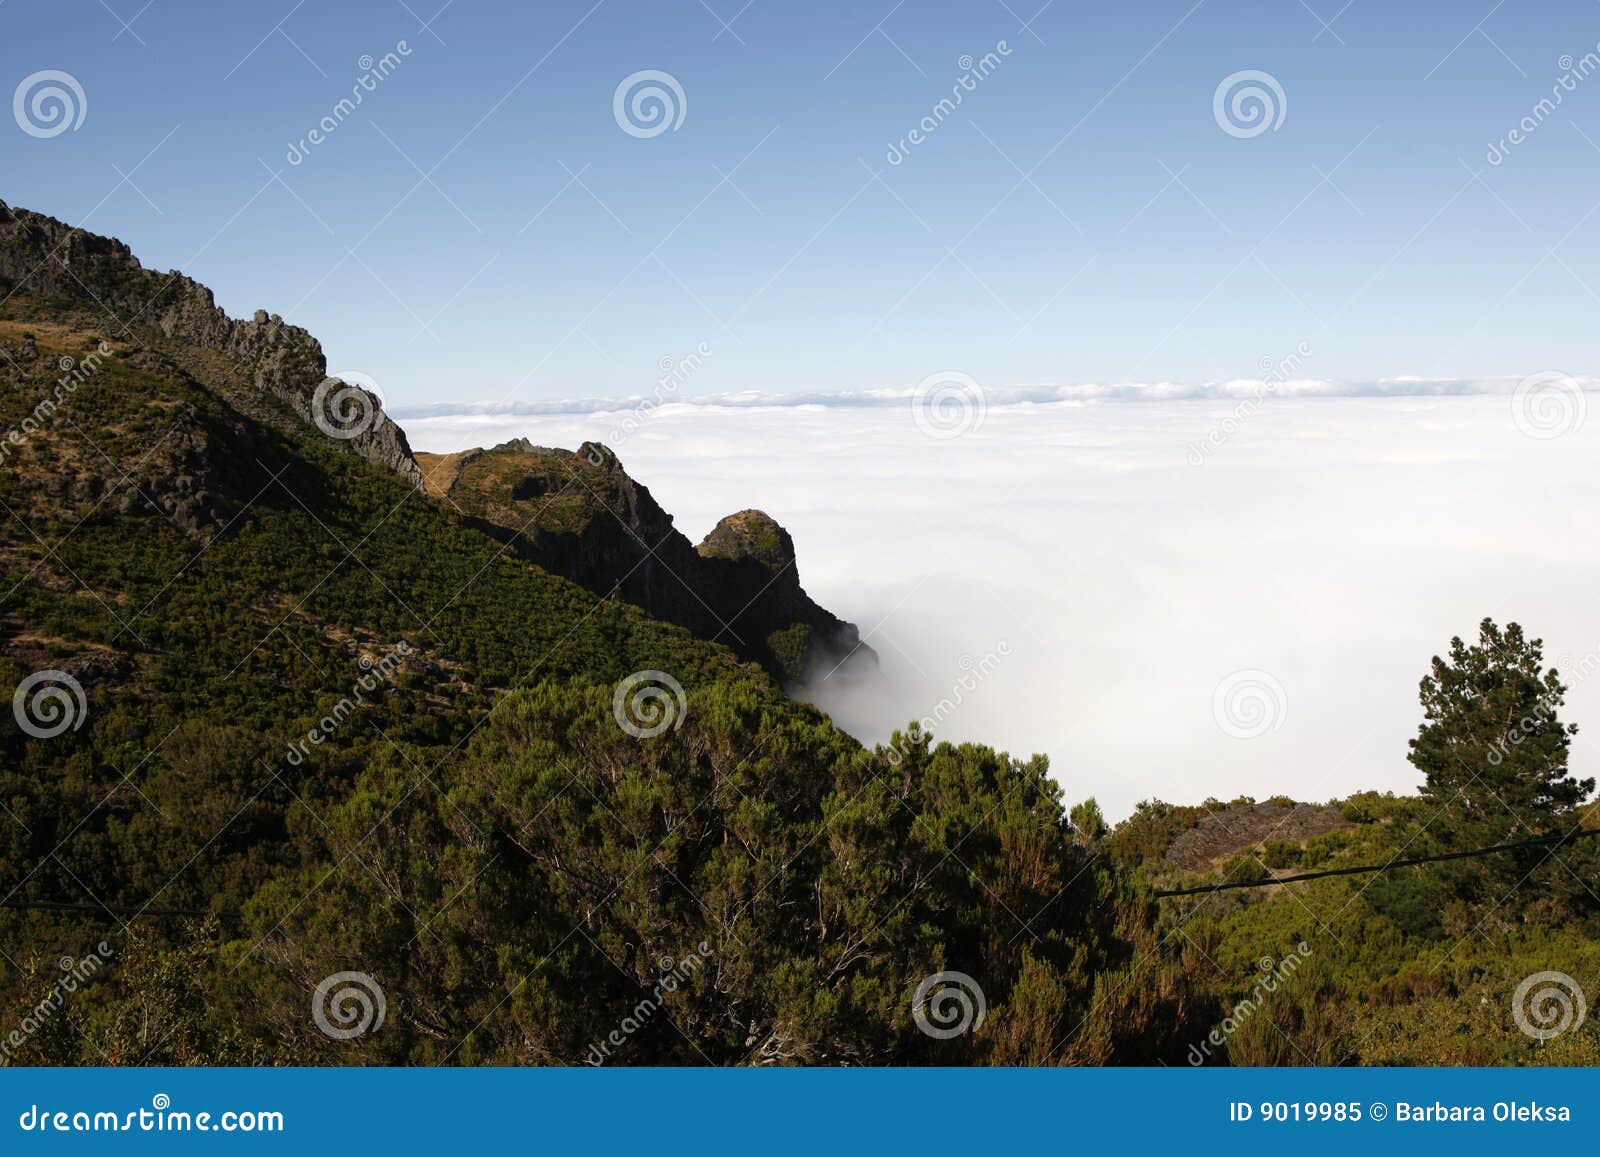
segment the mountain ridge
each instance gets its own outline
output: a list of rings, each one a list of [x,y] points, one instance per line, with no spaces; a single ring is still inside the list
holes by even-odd
[[[1149,937],[1149,907],[1063,836],[1059,793],[1044,762],[916,738],[869,750],[736,652],[546,570],[319,427],[233,355],[231,325],[214,333],[217,350],[123,321],[147,304],[147,280],[119,317],[74,285],[72,297],[11,293],[0,309],[0,680],[13,700],[0,725],[0,1009],[22,1024],[65,955],[105,941],[114,958],[0,1064],[580,1064],[676,960],[703,943],[709,966],[664,999],[663,1014],[612,1063],[859,1064],[1046,1058],[1083,1061],[1149,1056],[1139,1026],[1190,1013],[1183,979],[1100,989],[1095,974],[1122,966]],[[936,1042],[913,1025],[911,994],[949,962],[983,976],[1000,1034]],[[623,517],[667,519],[614,462],[587,447],[554,482],[578,492],[546,513],[628,537],[581,487],[586,480]],[[356,971],[382,989],[389,1019],[356,1039],[331,1039],[307,1005],[328,977]],[[706,548],[765,584],[793,569],[775,523],[741,513]],[[1036,914],[1025,944],[992,934],[1008,909]],[[546,483],[526,469],[506,479],[529,494]],[[12,261],[8,289],[34,274]],[[1048,1026],[1084,1025],[1070,1042]]]
[[[705,558],[672,527],[672,520],[604,447],[586,444],[575,453],[533,446],[526,438],[491,449],[422,457],[432,465],[448,459],[456,470],[447,487],[431,489],[401,427],[389,417],[378,394],[361,382],[328,376],[323,347],[309,332],[261,309],[249,319],[234,319],[217,305],[211,289],[176,270],[164,275],[145,268],[125,243],[0,201],[0,289],[7,299],[25,297],[74,303],[92,318],[98,308],[133,347],[128,356],[160,372],[186,376],[223,396],[243,414],[280,429],[316,429],[330,445],[392,471],[426,494],[445,499],[471,525],[538,565],[605,597],[619,596],[656,617],[730,648],[791,685],[819,667],[876,662],[855,628],[815,604],[798,585],[792,552],[775,573],[767,573],[740,557]],[[496,520],[488,506],[451,491],[464,467],[485,453],[522,456],[551,470],[564,466],[567,478],[546,474],[543,485],[586,489],[593,503],[615,517],[589,521],[583,534],[520,517]],[[196,533],[224,529],[233,510],[217,500],[217,455],[193,453],[169,471],[155,503]],[[607,507],[601,493],[614,497],[615,508]]]
[[[1103,771],[931,739],[919,726],[868,749],[781,688],[773,672],[621,598],[595,574],[592,591],[511,549],[523,524],[567,550],[594,527],[633,554],[579,562],[640,566],[640,531],[763,586],[793,577],[793,542],[760,511],[735,512],[694,547],[603,446],[554,451],[523,440],[454,457],[447,489],[485,505],[476,517],[422,493],[404,473],[358,453],[296,408],[309,345],[257,318],[246,331],[193,307],[216,349],[123,321],[81,283],[66,297],[28,293],[83,274],[82,238],[57,236],[68,264],[41,277],[13,262],[0,316],[0,680],[14,694],[0,717],[0,1001],[12,1025],[0,1064],[578,1064],[671,1064],[1596,1064],[1600,1043],[1592,1025],[1547,1041],[1519,1032],[1512,1001],[1528,976],[1557,965],[1580,977],[1600,969],[1597,843],[1449,861],[1417,858],[1495,842],[1483,825],[1523,824],[1499,793],[1555,786],[1532,818],[1554,833],[1596,822],[1589,781],[1553,783],[1566,764],[1560,685],[1536,642],[1485,623],[1479,649],[1456,640],[1422,685],[1428,717],[1412,753],[1500,778],[1474,800],[1472,776],[1432,797],[1367,794],[1316,806],[1281,797],[1179,807],[1149,799],[1108,832],[1090,793]],[[333,979],[369,981],[388,1018],[338,1038],[309,1006]],[[937,981],[959,979],[984,1012],[962,1032],[928,1032]],[[59,972],[89,944],[115,946],[92,983],[62,995]],[[1503,720],[1538,714],[1533,744],[1506,741]],[[105,268],[138,281],[129,311],[148,305],[144,282],[114,253]],[[675,988],[661,981],[692,954],[700,968]],[[1176,893],[1221,882],[1251,884],[1201,896]],[[290,371],[285,397],[257,382]]]
[[[248,320],[232,318],[216,304],[212,290],[178,271],[162,275],[144,267],[126,244],[0,200],[0,285],[8,298],[25,290],[30,295],[96,305],[118,323],[124,336],[132,336],[132,327],[142,325],[157,330],[166,337],[225,357],[259,391],[275,399],[299,420],[338,430],[337,439],[351,452],[395,471],[418,487],[422,482],[403,431],[382,410],[381,398],[358,386],[328,392],[327,362],[320,344],[309,332],[261,309]],[[354,432],[340,428],[340,414],[332,407],[355,398],[369,418]],[[237,389],[232,399],[265,420],[281,422],[287,417],[250,404],[259,400]]]
[[[600,595],[620,597],[758,663],[785,684],[797,684],[816,672],[876,665],[876,654],[861,640],[858,630],[816,604],[800,586],[792,540],[779,524],[764,512],[747,510],[723,519],[697,548],[681,533],[644,485],[627,475],[615,453],[599,443],[585,442],[575,451],[541,447],[522,437],[489,449],[417,455],[429,492],[456,509],[469,522],[523,557]]]

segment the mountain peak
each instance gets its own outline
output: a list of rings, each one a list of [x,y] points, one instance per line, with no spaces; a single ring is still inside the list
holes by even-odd
[[[707,558],[750,559],[775,572],[786,569],[795,563],[795,554],[791,536],[776,520],[762,510],[747,509],[724,517],[699,545],[698,553]]]
[[[279,427],[313,425],[340,448],[389,468],[420,488],[423,480],[402,430],[384,414],[379,396],[359,383],[329,378],[323,349],[311,333],[261,309],[248,320],[231,318],[216,303],[212,290],[177,271],[164,274],[144,268],[125,243],[0,201],[0,291],[6,296],[64,300],[105,318],[119,339],[172,355],[189,373],[253,417]],[[218,357],[194,357],[195,349]]]
[[[747,509],[722,519],[697,550],[643,485],[628,475],[614,451],[597,442],[583,442],[575,452],[541,447],[518,437],[486,451],[417,455],[430,492],[449,501],[472,525],[505,543],[517,554],[596,593],[621,597],[659,618],[723,644],[788,684],[800,681],[816,666],[875,662],[875,653],[860,641],[858,630],[815,603],[799,585],[792,538],[768,513]]]

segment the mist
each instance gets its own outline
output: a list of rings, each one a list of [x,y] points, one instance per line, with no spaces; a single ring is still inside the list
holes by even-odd
[[[402,419],[415,449],[445,452],[525,436],[547,446],[604,440],[696,542],[725,514],[751,506],[766,510],[793,534],[802,584],[820,604],[856,623],[881,660],[875,679],[818,671],[800,693],[863,742],[880,742],[912,720],[931,720],[938,739],[982,741],[1020,756],[1045,753],[1070,802],[1093,794],[1113,819],[1148,797],[1183,803],[1245,794],[1323,800],[1365,789],[1412,791],[1420,780],[1405,758],[1420,717],[1416,690],[1431,658],[1486,617],[1522,622],[1573,685],[1565,717],[1582,725],[1600,721],[1600,682],[1580,679],[1600,651],[1600,608],[1591,589],[1600,541],[1591,531],[1600,488],[1600,430],[1584,424],[1582,403],[1540,426],[1505,393],[1421,387],[1411,393],[1284,391],[1242,408],[1231,393],[1150,401],[992,400],[952,436],[932,436],[904,401],[838,405],[816,395],[797,404],[674,402],[639,411],[513,413],[491,407]],[[1572,745],[1574,772],[1592,775],[1597,751],[1585,726]]]

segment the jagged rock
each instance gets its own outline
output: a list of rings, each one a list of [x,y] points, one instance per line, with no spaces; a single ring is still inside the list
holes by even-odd
[[[1165,858],[1168,863],[1188,871],[1206,870],[1220,866],[1227,858],[1268,839],[1290,840],[1299,843],[1326,832],[1353,826],[1338,806],[1298,803],[1288,806],[1270,802],[1222,806],[1198,818],[1194,826],[1178,835],[1167,850]]]
[[[476,449],[452,455],[417,455],[432,493],[447,497],[474,524],[530,560],[601,595],[622,597],[652,614],[726,646],[790,684],[803,680],[818,665],[829,669],[845,662],[875,664],[876,654],[861,642],[856,628],[816,605],[799,584],[792,539],[777,522],[761,511],[745,510],[723,519],[697,550],[642,485],[630,477],[609,447],[588,441],[574,451],[545,448],[519,437],[487,451]]]
[[[225,355],[258,388],[285,404],[293,415],[326,431],[328,422],[317,422],[313,407],[335,391],[317,391],[327,376],[326,360],[319,343],[307,331],[259,310],[250,320],[232,319],[217,305],[210,289],[175,271],[165,276],[144,268],[124,243],[75,228],[50,217],[0,203],[0,290],[90,303],[109,311],[128,334],[151,328],[164,337]],[[420,488],[424,481],[402,430],[382,412],[380,400],[369,391],[361,390],[370,419],[354,434],[343,428],[332,443],[397,472]]]
[[[793,543],[788,533],[766,513],[758,510],[744,510],[722,519],[697,549],[703,557],[736,561],[748,558],[776,573],[789,568],[795,561]]]
[[[545,451],[551,449],[535,445],[525,436],[511,439],[492,448],[489,452],[501,452],[532,453]]]
[[[537,446],[526,437],[454,455],[413,455],[402,430],[383,413],[380,399],[360,384],[329,379],[321,345],[306,331],[260,309],[247,319],[229,318],[207,287],[177,272],[165,276],[144,268],[122,242],[0,202],[0,292],[53,303],[65,299],[68,314],[89,315],[124,347],[118,355],[164,375],[187,379],[220,396],[244,419],[302,433],[316,427],[335,445],[395,472],[419,487],[449,498],[471,525],[510,545],[519,555],[607,597],[620,597],[762,665],[782,681],[794,683],[818,666],[877,661],[856,630],[814,603],[800,586],[790,535],[759,510],[730,515],[696,548],[605,445],[586,442],[575,452]],[[207,537],[224,528],[232,515],[232,464],[251,461],[250,427],[217,425],[190,414],[189,434],[155,453],[120,504],[123,513],[163,516],[189,533]]]

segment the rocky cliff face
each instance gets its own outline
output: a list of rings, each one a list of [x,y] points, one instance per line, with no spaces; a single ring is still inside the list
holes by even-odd
[[[118,339],[165,338],[221,356],[215,366],[186,366],[201,381],[220,375],[255,388],[257,399],[239,399],[261,419],[312,423],[345,449],[395,471],[420,487],[422,478],[403,433],[381,410],[381,401],[369,391],[346,383],[325,384],[327,366],[321,346],[309,333],[261,310],[248,320],[229,318],[208,288],[177,272],[164,275],[145,269],[124,243],[70,226],[50,217],[0,204],[0,294],[64,300],[101,309]],[[276,413],[261,411],[260,394],[279,402]]]
[[[82,518],[99,511],[138,516],[162,516],[183,531],[207,540],[220,532],[244,503],[245,486],[238,467],[253,462],[260,449],[255,437],[261,428],[227,407],[199,405],[181,386],[193,384],[176,364],[158,353],[111,342],[103,335],[108,327],[53,324],[29,310],[26,322],[10,318],[16,298],[0,307],[0,405],[22,408],[23,418],[2,431],[0,462],[13,479],[25,479],[29,485],[11,496],[12,510],[32,524],[75,510]],[[140,373],[180,385],[173,398],[160,407],[128,406],[97,428],[82,429],[79,402],[93,391],[118,392]],[[140,453],[111,467],[100,445],[108,436],[136,433],[145,441]]]
[[[876,663],[875,653],[860,640],[857,629],[814,603],[799,584],[792,539],[778,523],[760,511],[747,510],[725,517],[697,549],[644,487],[629,476],[609,448],[587,442],[575,452],[541,447],[519,438],[488,450],[476,449],[450,455],[418,455],[429,490],[455,505],[471,522],[528,559],[599,594],[620,597],[762,665],[783,682],[795,683],[817,668]]]
[[[360,385],[329,378],[322,348],[309,333],[261,310],[249,319],[229,318],[208,288],[177,272],[164,275],[145,269],[124,244],[0,202],[0,302],[17,332],[5,368],[30,395],[48,391],[51,359],[39,350],[25,326],[46,325],[79,342],[103,332],[115,349],[112,361],[172,381],[189,382],[221,398],[239,420],[191,415],[182,436],[160,439],[138,468],[141,482],[121,506],[121,513],[162,514],[188,532],[209,538],[223,530],[239,507],[234,467],[251,460],[252,422],[303,435],[311,429],[335,447],[360,455],[447,500],[471,525],[509,545],[517,554],[600,595],[619,597],[761,665],[783,682],[793,683],[815,668],[877,662],[854,628],[812,602],[798,583],[792,540],[782,527],[760,511],[743,511],[724,519],[698,548],[674,528],[672,519],[602,445],[586,444],[576,452],[539,447],[525,439],[451,455],[413,455],[403,432],[382,411],[380,398]],[[91,483],[100,467],[88,462],[79,473]]]

